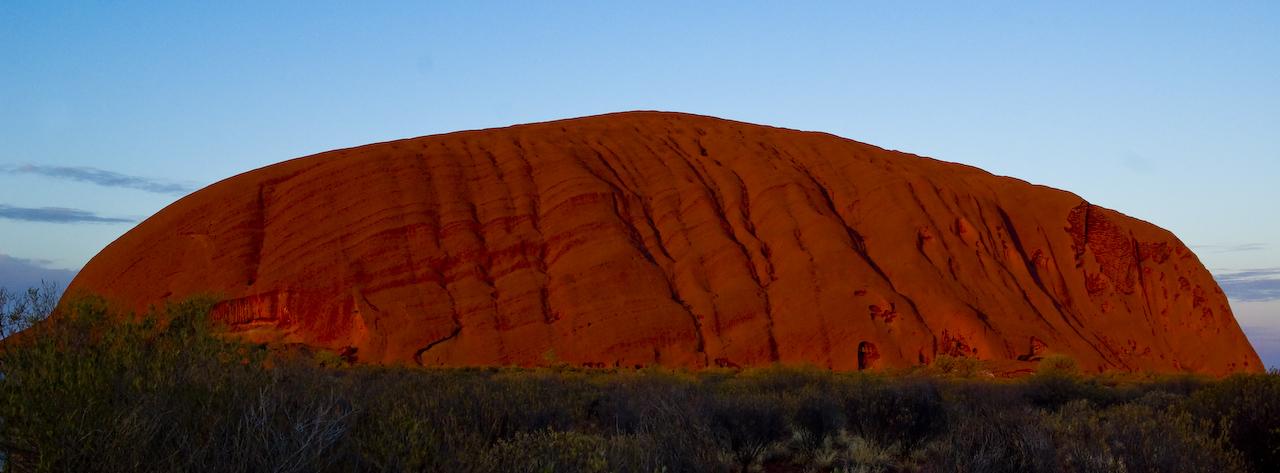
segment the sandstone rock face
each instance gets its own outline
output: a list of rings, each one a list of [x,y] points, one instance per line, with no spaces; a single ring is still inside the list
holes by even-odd
[[[363,362],[434,365],[745,366],[782,362],[851,370],[926,364],[940,355],[973,357],[1016,365],[1052,353],[1068,354],[1089,370],[1193,371],[1216,374],[1263,369],[1216,283],[1190,250],[1164,229],[1088,203],[1075,195],[959,165],[891,151],[833,136],[675,113],[633,112],[379,143],[296,159],[229,178],[175,202],[107,247],[81,271],[68,292],[91,291],[132,310],[199,293],[221,295],[216,315],[247,339],[331,349]]]

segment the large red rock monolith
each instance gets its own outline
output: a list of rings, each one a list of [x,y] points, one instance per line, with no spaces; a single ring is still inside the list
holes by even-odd
[[[887,150],[822,133],[802,132],[677,113],[634,112],[416,138],[333,151],[265,167],[218,182],[174,203],[109,245],[80,272],[68,292],[92,291],[132,311],[199,293],[224,297],[215,313],[237,333],[259,342],[294,343],[352,354],[361,362],[435,365],[746,366],[783,362],[848,370],[925,364],[941,355],[1030,362],[1048,353],[1068,354],[1089,370],[1193,371],[1212,374],[1263,369],[1215,281],[1185,244],[1161,228],[1084,201],[1072,194],[960,165]]]

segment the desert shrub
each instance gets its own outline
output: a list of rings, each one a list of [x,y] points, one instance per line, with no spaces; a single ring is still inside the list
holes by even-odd
[[[320,388],[314,379],[290,380],[289,369],[265,370],[262,365],[265,350],[215,337],[215,327],[208,318],[211,300],[201,299],[169,305],[139,318],[113,313],[101,299],[87,298],[66,302],[58,316],[28,329],[15,344],[6,343],[0,355],[0,420],[0,445],[9,452],[13,470],[54,471],[314,471],[340,460],[350,406],[339,402],[334,392]]]
[[[878,444],[862,437],[852,437],[841,443],[845,444],[844,455],[836,462],[836,467],[843,471],[853,471],[869,473],[877,473],[901,470],[903,466],[900,461],[901,451],[899,444],[886,445]]]
[[[585,423],[592,389],[580,379],[565,377],[553,372],[531,372],[520,375],[493,370],[406,370],[402,368],[372,368],[359,370],[350,375],[350,384],[360,407],[355,429],[362,433],[353,441],[360,456],[371,465],[385,471],[437,471],[462,469],[454,465],[475,465],[495,443],[513,438],[518,434],[548,430],[568,431]]]
[[[708,403],[710,388],[691,379],[658,371],[610,374],[600,381],[601,397],[590,407],[594,423],[602,430],[617,435],[633,435],[652,444],[654,449],[646,453],[652,457],[651,463],[662,466],[671,472],[694,471],[713,471],[721,466],[722,461],[720,448],[711,431]]]
[[[1212,380],[1202,375],[1184,374],[1158,376],[1140,383],[1131,383],[1131,387],[1140,393],[1136,398],[1151,392],[1161,392],[1182,398],[1189,397],[1211,382]]]
[[[952,356],[943,354],[938,356],[930,363],[928,372],[950,377],[967,378],[973,378],[983,374],[983,369],[982,362],[978,359],[960,356]]]
[[[1049,433],[1042,425],[1040,412],[1021,405],[996,405],[983,403],[971,406],[951,405],[949,428],[940,436],[922,447],[920,454],[921,470],[925,472],[1039,472],[1056,471],[1053,464],[1055,453]]]
[[[1051,376],[1072,377],[1079,376],[1080,372],[1078,364],[1075,359],[1065,355],[1059,354],[1052,354],[1043,358],[1038,362],[1036,370],[1036,375],[1047,376]]]
[[[1253,471],[1266,471],[1280,464],[1280,372],[1273,371],[1262,375],[1235,375],[1205,386],[1189,398],[1185,408],[1198,418],[1208,422],[1213,432],[1225,435],[1229,443],[1242,453]]]
[[[1113,450],[1104,433],[1106,429],[1100,418],[1086,400],[1076,400],[1064,405],[1061,410],[1045,419],[1045,424],[1052,433],[1058,465],[1065,471],[1085,473],[1106,473],[1120,471],[1126,471],[1123,462]]]
[[[658,372],[653,372],[642,375],[638,373],[617,373],[599,383],[601,396],[590,406],[589,414],[602,429],[620,433],[645,432],[656,421],[664,424],[698,415],[698,405],[702,397],[694,381]]]
[[[1146,392],[1142,396],[1128,400],[1125,402],[1143,406],[1158,411],[1165,411],[1179,406],[1185,400],[1186,396],[1182,396],[1161,390],[1151,390]]]
[[[681,471],[712,471],[708,469],[692,470],[678,470],[668,465],[659,444],[652,435],[645,435],[633,434],[631,435],[615,435],[608,437],[608,445],[605,453],[610,472],[625,473],[649,473]]]
[[[628,435],[609,437],[593,434],[548,430],[544,431],[518,433],[511,438],[498,441],[481,460],[477,470],[496,473],[517,472],[539,473],[543,472],[590,473],[601,472],[636,473],[652,473],[666,471],[665,467],[655,462],[653,457],[647,452],[654,447],[648,438]]]
[[[830,388],[837,380],[831,371],[809,365],[771,365],[766,367],[746,369],[732,376],[722,378],[718,380],[714,378],[703,378],[711,384],[729,384],[748,390],[763,392],[784,393],[793,393],[808,389],[815,389],[822,390]]]
[[[607,451],[609,447],[608,441],[603,437],[572,432],[560,432],[550,430],[539,432],[520,432],[511,438],[500,441],[487,453],[483,460],[483,470],[497,472],[527,473],[562,472],[603,473],[609,470]]]
[[[173,457],[175,469],[191,471],[259,471],[298,472],[319,471],[348,460],[350,453],[345,447],[350,434],[349,418],[354,414],[354,406],[326,381],[329,375],[310,366],[279,366],[267,372],[267,377],[234,386],[244,390],[218,395],[225,397],[217,403],[222,409],[196,416],[178,416],[177,424],[165,429],[159,443],[147,450],[181,452]],[[181,401],[173,409],[190,407]],[[165,405],[164,401],[155,401],[152,405]]]
[[[849,435],[847,431],[840,431],[816,441],[806,432],[797,430],[786,448],[791,464],[809,471],[852,471],[868,473],[894,471],[901,471],[908,466],[902,458],[902,448],[899,444],[884,445],[862,437]]]
[[[1226,444],[1224,437],[1212,435],[1206,424],[1183,411],[1153,407],[1147,404],[1164,404],[1163,400],[1146,403],[1130,403],[1097,410],[1086,401],[1077,400],[1064,405],[1059,411],[1046,417],[1046,424],[1053,434],[1058,453],[1059,464],[1069,471],[1094,472],[1131,471],[1230,472],[1244,471],[1240,455]],[[1152,397],[1158,398],[1168,395],[1160,392]]]
[[[1056,409],[1074,400],[1085,399],[1089,397],[1088,387],[1077,378],[1052,375],[1036,375],[1027,378],[1023,383],[1023,394],[1027,401],[1037,407],[1049,409]]]
[[[589,385],[582,374],[575,372],[561,373],[535,370],[532,374],[518,371],[507,371],[494,376],[490,385],[494,387],[493,394],[495,398],[482,404],[510,406],[504,416],[505,430],[499,433],[505,437],[515,432],[526,432],[551,429],[564,431],[587,422],[589,405],[597,401],[599,395],[597,389]]]
[[[454,406],[456,398],[465,396],[468,390],[459,384],[466,381],[431,375],[419,376],[377,368],[373,373],[358,373],[350,382],[361,407],[354,422],[353,431],[360,433],[354,437],[352,446],[364,465],[371,469],[392,472],[427,471],[445,471],[456,464],[461,472],[481,460],[492,442],[498,439],[499,417],[466,409],[469,405]],[[472,418],[460,417],[468,414],[478,414]]]
[[[690,373],[657,369],[611,370],[350,366],[321,351],[283,352],[233,341],[209,317],[210,299],[173,304],[140,316],[116,314],[99,298],[67,300],[55,316],[0,344],[0,449],[3,471],[149,471],[280,472],[385,471],[395,472],[570,471],[672,472],[747,471],[1225,471],[1264,470],[1276,462],[1280,425],[1280,374],[1238,376],[1219,381],[1190,377],[1158,377],[1129,380],[1115,376],[1085,376],[1057,364],[1027,378],[1009,381],[966,378],[949,374],[893,376],[786,367]]]
[[[1083,377],[1055,368],[1050,368],[1021,380],[1021,386],[1024,398],[1036,407],[1054,410],[1074,400],[1086,400],[1093,404],[1105,406],[1133,399],[1138,393],[1134,391],[1128,391],[1101,384],[1097,380]]]
[[[712,436],[742,470],[747,472],[755,465],[765,460],[764,454],[777,443],[786,439],[788,434],[787,415],[781,405],[780,398],[775,394],[747,391],[728,391],[715,393],[708,401],[708,413]]]
[[[1234,472],[1244,471],[1238,453],[1230,449],[1223,438],[1212,435],[1205,423],[1198,422],[1186,413],[1158,410],[1139,404],[1126,404],[1112,407],[1102,412],[1108,428],[1106,437],[1128,471]]]
[[[1051,471],[1053,452],[1050,436],[1041,424],[1045,412],[1030,405],[1024,396],[1022,384],[973,380],[958,380],[944,385],[942,406],[945,424],[936,434],[909,450],[909,455],[922,471],[930,472],[935,471]]]
[[[796,433],[793,440],[800,442],[805,449],[813,449],[819,447],[821,443],[838,436],[846,429],[847,419],[844,407],[838,398],[828,391],[809,389],[801,392],[798,396],[795,403],[795,411],[791,423]]]
[[[886,445],[896,444],[910,448],[934,435],[945,427],[947,415],[938,383],[925,378],[901,378],[891,382],[863,379],[845,384],[840,392],[849,429],[855,435]]]

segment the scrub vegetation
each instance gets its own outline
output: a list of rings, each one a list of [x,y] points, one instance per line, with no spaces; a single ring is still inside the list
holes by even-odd
[[[842,373],[799,367],[689,372],[656,369],[498,368],[427,369],[418,367],[348,366],[337,355],[285,353],[227,338],[209,317],[212,299],[194,299],[138,315],[114,314],[103,300],[87,297],[63,302],[56,316],[40,322],[54,306],[38,289],[0,299],[5,335],[23,328],[0,344],[0,447],[4,471],[417,472],[742,472],[1118,472],[1261,472],[1280,463],[1280,373],[1234,376],[1219,380],[1185,376],[1082,376],[1069,358],[1049,357],[1035,374],[1014,381],[984,378],[972,360],[944,358],[933,366],[907,372]]]

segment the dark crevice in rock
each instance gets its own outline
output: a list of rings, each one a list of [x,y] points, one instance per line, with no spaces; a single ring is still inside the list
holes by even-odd
[[[897,287],[887,274],[872,258],[869,253],[863,236],[845,220],[838,211],[833,199],[826,189],[808,170],[793,162],[798,171],[818,190],[823,199],[826,209],[844,229],[854,250],[860,257],[889,287],[895,293],[906,301],[911,308],[918,322],[922,325],[926,332],[933,333],[914,300],[901,291]]]
[[[250,258],[248,268],[247,286],[252,286],[258,279],[265,237],[266,219],[266,184],[259,184],[255,204],[253,208],[253,222],[249,230]]]

